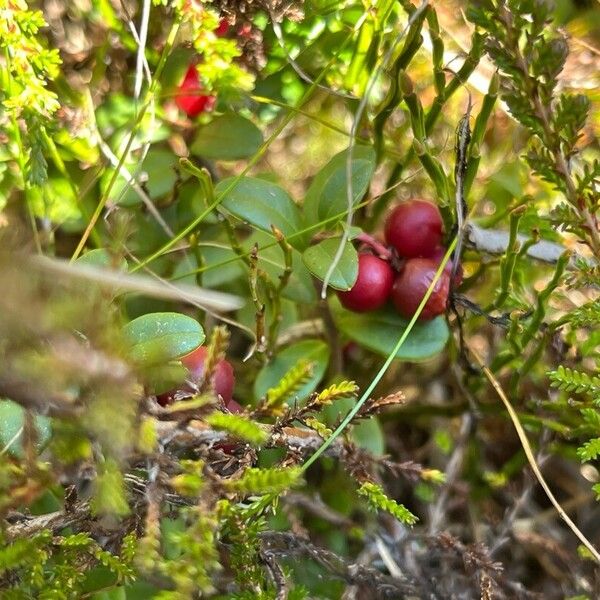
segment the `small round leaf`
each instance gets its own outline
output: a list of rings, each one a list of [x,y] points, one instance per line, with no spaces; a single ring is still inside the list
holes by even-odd
[[[205,341],[205,336],[202,326],[195,320],[185,315],[170,312],[146,314],[131,321],[124,328],[125,338],[129,345],[129,353],[132,360],[137,363],[147,366],[166,362],[182,357],[199,347]]]
[[[331,265],[338,249],[340,241],[339,237],[331,239],[327,239],[305,250],[302,257],[305,265],[311,272],[315,276],[322,281]],[[351,289],[355,282],[358,276],[358,256],[354,246],[350,243],[346,243],[340,260],[336,266],[330,279],[329,284],[332,288],[345,291]]]
[[[23,456],[23,449],[21,435],[20,433],[24,424],[24,419],[25,411],[20,405],[11,400],[4,399],[0,399],[0,452],[6,451],[15,456]],[[34,420],[38,435],[37,446],[39,450],[47,443],[50,437],[51,429],[51,422],[49,418],[39,415],[35,415]]]
[[[292,246],[302,246],[305,242],[306,236],[295,235],[303,228],[303,221],[300,211],[288,193],[281,187],[271,182],[261,179],[250,177],[243,177],[237,183],[222,199],[221,206],[235,216],[269,233],[272,231],[271,226],[277,227],[289,241]],[[228,189],[235,178],[228,178],[219,182],[215,188],[215,194],[220,195]]]
[[[314,178],[307,192],[304,203],[306,218],[309,224],[314,224],[329,219],[341,220],[347,208],[347,164],[348,150],[345,150],[332,158]],[[352,149],[351,179],[353,196],[352,201],[354,206],[359,201],[368,189],[376,164],[376,157],[373,148],[359,145]],[[327,227],[331,228],[335,221],[327,223]]]
[[[206,158],[218,160],[237,160],[253,156],[263,143],[262,133],[256,125],[246,118],[236,114],[226,114],[216,118],[206,125],[200,128],[191,147],[192,153]]]
[[[337,298],[331,298],[331,304],[334,320],[339,329],[350,338],[362,346],[384,356],[388,356],[392,352],[404,330],[408,326],[408,321],[399,316],[390,306],[381,310],[368,313],[355,313],[342,308]],[[444,317],[440,316],[432,320],[423,322],[417,322],[396,355],[396,358],[411,361],[417,361],[427,359],[441,352],[447,343],[449,332]]]

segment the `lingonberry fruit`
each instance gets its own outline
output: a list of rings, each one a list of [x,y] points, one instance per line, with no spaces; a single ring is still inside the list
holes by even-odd
[[[443,222],[437,206],[429,202],[421,200],[412,200],[400,204],[392,210],[386,220],[384,229],[386,242],[395,248],[400,256],[408,258],[421,257],[429,257],[434,249],[439,246],[442,240]]]
[[[213,373],[211,382],[215,392],[222,397],[225,403],[231,402],[232,398],[235,381],[234,371],[232,365],[226,359],[222,359],[216,363]],[[191,353],[185,356],[181,360],[182,364],[187,368],[190,373],[191,379],[201,382],[204,376],[204,371],[208,350],[206,346],[201,346]]]
[[[339,300],[345,308],[358,312],[364,312],[374,310],[384,305],[390,295],[394,279],[394,272],[389,263],[373,255],[364,253],[358,256],[358,277],[353,287],[348,291],[338,291]]]
[[[191,65],[188,69],[176,95],[175,100],[178,107],[186,113],[188,117],[192,118],[203,112],[211,111],[214,106],[216,101],[216,97],[211,95],[202,94],[203,89],[198,72],[195,66]]]
[[[399,314],[406,318],[412,318],[433,280],[439,265],[439,261],[426,258],[413,258],[406,261],[402,270],[394,282],[392,293],[392,300]],[[444,270],[437,282],[419,317],[420,320],[429,320],[445,312],[450,286],[450,275]]]
[[[211,381],[215,393],[222,397],[226,407],[232,412],[239,412],[242,410],[239,404],[232,398],[235,381],[234,371],[232,365],[226,359],[221,359],[216,365],[214,369]],[[200,347],[180,360],[187,369],[191,380],[195,382],[202,382],[204,375],[204,369],[208,351],[206,347]],[[162,406],[167,406],[173,402],[178,395],[193,394],[194,390],[190,385],[183,383],[180,387],[157,395],[157,401]]]
[[[433,260],[437,261],[438,266],[446,254],[446,250],[443,246],[438,246],[433,252],[430,257]],[[462,283],[463,279],[463,269],[461,264],[459,263],[453,282],[454,287],[458,287]],[[445,272],[451,275],[453,268],[453,261],[449,260],[445,266]]]
[[[242,413],[244,409],[243,408],[236,400],[232,399],[230,401],[226,403],[226,409],[231,413],[237,414]]]
[[[218,28],[214,30],[214,32],[218,37],[222,37],[226,36],[229,30],[229,23],[227,19],[223,18],[219,21],[219,23]]]

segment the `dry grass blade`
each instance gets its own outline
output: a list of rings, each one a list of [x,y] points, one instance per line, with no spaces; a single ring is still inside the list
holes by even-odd
[[[231,294],[219,292],[185,284],[175,284],[152,279],[143,275],[119,272],[90,265],[80,265],[53,258],[36,256],[29,259],[31,266],[44,272],[49,272],[66,277],[93,282],[101,286],[124,292],[136,292],[159,298],[187,303],[218,311],[230,311],[240,309],[245,303],[243,298]]]
[[[521,443],[527,459],[536,478],[560,516],[581,542],[590,552],[598,563],[600,563],[600,554],[592,544],[579,529],[567,514],[553,494],[543,476],[537,464],[536,460],[524,429],[517,414],[500,384],[493,374],[485,365],[483,361],[477,353],[471,348],[469,348],[471,353],[481,368],[486,377],[504,404],[509,414]]]

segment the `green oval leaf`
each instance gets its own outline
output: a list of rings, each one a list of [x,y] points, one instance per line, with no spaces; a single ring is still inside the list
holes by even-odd
[[[20,432],[24,424],[24,409],[14,401],[6,399],[0,399],[0,452],[6,451],[15,456],[19,457],[23,456],[23,446]],[[49,418],[39,415],[35,415],[34,420],[38,436],[36,447],[39,449],[43,448],[50,438],[51,430],[51,422]]]
[[[202,326],[195,320],[185,315],[177,313],[166,312],[162,313],[152,313],[141,316],[129,322],[124,328],[125,338],[130,347],[129,352],[131,358],[134,362],[148,366],[167,362],[181,357],[196,349],[204,342],[205,336]]]
[[[366,419],[362,419],[354,423],[349,429],[352,440],[360,447],[365,449],[377,456],[382,456],[385,451],[385,438],[381,424],[376,416]],[[352,398],[346,398],[337,401],[330,405],[324,407],[322,414],[325,418],[325,422],[328,427],[335,427],[346,414],[354,407],[356,400]]]
[[[287,192],[279,186],[266,180],[244,176],[231,191],[226,194],[221,203],[222,207],[235,216],[254,225],[264,231],[271,233],[272,224],[279,229],[286,238],[295,234],[302,229],[304,225],[300,211]],[[230,185],[235,178],[227,178],[218,183],[214,190],[217,195],[222,194]],[[295,235],[289,239],[290,244],[297,247],[305,245],[306,237]]]
[[[305,250],[302,257],[304,263],[311,272],[314,275],[322,281],[331,265],[339,246],[340,238],[327,239]],[[341,258],[333,272],[329,282],[330,287],[340,290],[350,290],[356,281],[358,274],[358,255],[352,243],[346,242]]]
[[[151,147],[141,166],[144,181],[144,189],[152,200],[165,196],[171,192],[177,181],[177,158],[172,151],[162,148]],[[118,203],[123,206],[133,206],[143,203],[142,199],[132,187],[128,179],[119,174],[110,194],[110,200]],[[101,190],[105,190],[114,174],[114,169],[107,169],[101,180]],[[135,172],[140,165],[132,160],[125,165],[131,174]]]
[[[221,160],[236,160],[249,157],[255,154],[263,142],[263,135],[259,128],[245,117],[233,113],[220,116],[204,126],[200,127],[191,146],[191,152],[206,158]]]
[[[327,164],[314,178],[305,197],[304,206],[306,218],[309,224],[315,224],[340,214],[338,220],[343,218],[342,213],[347,210],[347,185],[346,166],[348,150],[345,150],[333,157]],[[355,146],[352,150],[352,173],[353,205],[358,203],[367,190],[376,166],[376,156],[374,150],[367,146]],[[329,222],[326,227],[330,229],[335,222]]]
[[[351,434],[352,438],[358,446],[367,450],[376,456],[383,456],[385,449],[385,439],[381,425],[376,417],[372,417],[368,419],[361,420],[352,427]]]
[[[384,356],[388,356],[393,350],[403,332],[408,325],[408,321],[399,316],[390,306],[381,310],[368,313],[355,313],[344,309],[336,298],[331,298],[332,313],[337,327],[347,336],[364,347]],[[417,361],[429,358],[442,351],[449,337],[449,332],[445,319],[441,316],[429,321],[416,323],[403,345],[397,353],[396,358],[411,361]]]
[[[321,340],[304,340],[288,347],[277,354],[273,360],[262,368],[255,381],[254,388],[254,395],[256,400],[262,398],[270,388],[275,388],[285,374],[301,360],[307,360],[314,364],[311,377],[296,393],[295,397],[300,401],[304,400],[314,391],[324,375],[328,365],[330,354],[330,350],[327,344]]]

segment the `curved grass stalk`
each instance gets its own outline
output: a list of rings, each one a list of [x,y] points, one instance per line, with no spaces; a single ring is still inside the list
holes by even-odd
[[[500,384],[496,378],[473,348],[467,346],[488,380],[500,398],[504,405],[514,426],[530,466],[537,480],[559,515],[580,541],[589,551],[593,556],[596,562],[600,563],[600,554],[592,544],[579,529],[567,514],[550,489],[539,468],[525,431],[520,421],[519,417]]]
[[[352,409],[332,434],[304,463],[301,468],[304,473],[325,451],[345,429],[350,423],[362,406],[371,395],[376,386],[382,378],[411,332],[418,318],[425,306],[445,268],[446,265],[457,243],[457,238],[455,237],[446,252],[427,291],[417,309],[403,332],[394,348],[378,372],[360,398]]]

